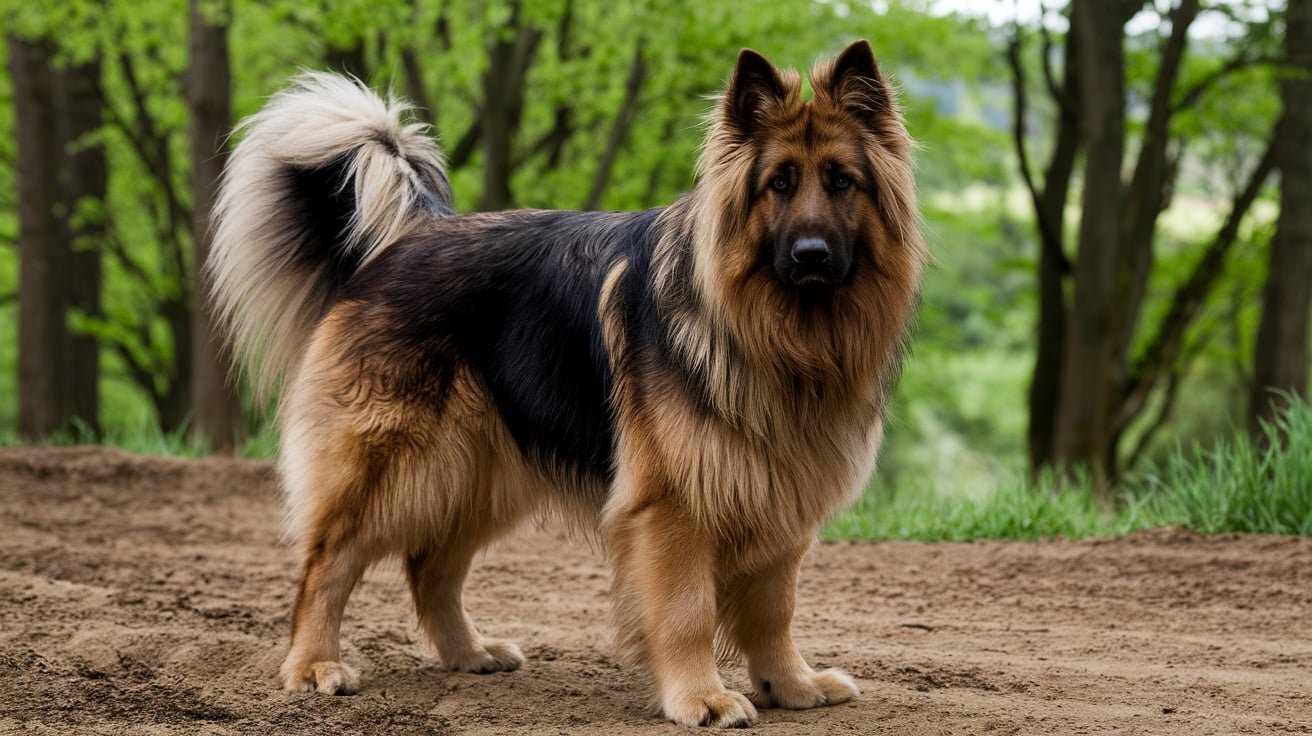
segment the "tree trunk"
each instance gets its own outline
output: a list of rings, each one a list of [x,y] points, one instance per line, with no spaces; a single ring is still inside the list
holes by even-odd
[[[69,249],[69,266],[66,272],[65,298],[67,306],[87,316],[100,316],[102,246],[106,232],[103,211],[108,173],[104,146],[84,139],[100,130],[104,108],[99,60],[55,71],[55,82],[58,105],[57,135],[60,159],[60,197],[63,213],[62,238]],[[98,414],[99,343],[92,335],[70,333],[64,395],[68,412],[94,433],[99,433]]]
[[[640,38],[636,45],[625,87],[625,93],[608,137],[607,143],[582,209],[587,210],[594,210],[599,207],[609,182],[611,172],[620,150],[626,139],[637,111],[639,95],[646,76],[646,66],[644,58],[644,43]]]
[[[69,265],[55,212],[58,199],[58,147],[55,132],[56,117],[51,45],[44,41],[30,42],[11,35],[8,44],[17,143],[19,284],[18,295],[19,329],[19,398],[18,431],[25,439],[38,439],[65,427],[69,418],[60,379],[68,359],[63,276]]]
[[[1125,380],[1125,359],[1120,340],[1126,315],[1119,310],[1125,266],[1120,253],[1121,220],[1125,193],[1121,173],[1125,144],[1124,52],[1120,8],[1102,0],[1074,0],[1072,25],[1076,38],[1081,123],[1086,153],[1082,207],[1074,282],[1074,298],[1067,335],[1056,442],[1056,458],[1066,468],[1084,467],[1093,474],[1095,484],[1104,494],[1109,490],[1115,464],[1115,443],[1110,433],[1116,403]]]
[[[1271,245],[1269,272],[1263,295],[1263,308],[1255,351],[1253,392],[1250,403],[1250,429],[1262,441],[1261,422],[1270,420],[1286,402],[1280,395],[1272,392],[1280,390],[1306,397],[1308,385],[1309,314],[1312,303],[1312,146],[1312,79],[1307,76],[1312,67],[1312,0],[1289,0],[1284,46],[1290,61],[1304,69],[1303,74],[1282,82],[1284,111],[1275,146],[1276,167],[1281,171],[1281,206],[1277,229]]]
[[[1169,127],[1173,111],[1173,94],[1188,42],[1188,31],[1201,9],[1200,0],[1180,0],[1169,15],[1171,33],[1161,51],[1148,116],[1130,184],[1124,193],[1121,228],[1116,257],[1121,287],[1115,297],[1117,318],[1113,325],[1118,353],[1124,362],[1128,354],[1147,289],[1149,274],[1153,266],[1153,246],[1156,222],[1169,201],[1168,194],[1175,170],[1168,157]],[[1113,452],[1123,428],[1114,420],[1111,429]]]
[[[483,190],[478,206],[478,210],[493,211],[512,207],[514,199],[510,184],[514,166],[512,145],[520,123],[524,102],[524,82],[538,44],[543,36],[542,31],[523,24],[520,6],[514,3],[510,25],[514,32],[508,39],[499,34],[489,52],[489,66],[482,81],[484,87],[480,137],[483,154]]]
[[[229,6],[223,6],[222,17],[207,17],[199,0],[190,0],[189,68],[186,89],[190,123],[191,181],[193,208],[193,265],[195,272],[192,313],[192,369],[191,373],[192,433],[208,440],[216,451],[230,453],[235,446],[237,429],[240,422],[240,402],[231,380],[231,360],[212,311],[211,287],[204,268],[210,249],[209,216],[225,160],[223,144],[230,127],[231,113],[231,79],[227,39]]]
[[[1049,38],[1045,34],[1043,49],[1045,79],[1059,111],[1054,147],[1045,171],[1041,189],[1030,179],[1024,122],[1027,109],[1019,37],[1015,40],[1013,50],[1013,70],[1016,86],[1016,115],[1015,142],[1023,173],[1032,195],[1040,243],[1037,273],[1039,304],[1035,366],[1029,392],[1029,419],[1027,435],[1027,449],[1032,474],[1055,461],[1055,440],[1066,337],[1066,323],[1068,310],[1067,283],[1071,268],[1065,252],[1065,210],[1080,141],[1075,33],[1069,32],[1060,87],[1049,69],[1051,52]]]
[[[325,55],[325,62],[331,71],[348,74],[367,81],[369,77],[365,56],[364,38],[357,38],[348,46],[340,47],[328,44]]]

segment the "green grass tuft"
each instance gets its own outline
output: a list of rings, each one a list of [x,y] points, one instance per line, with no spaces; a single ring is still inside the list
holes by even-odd
[[[49,435],[36,444],[42,446],[103,445],[141,454],[162,456],[203,457],[211,454],[211,446],[207,441],[190,435],[186,426],[170,431],[163,431],[151,416],[144,415],[137,421],[107,428],[97,436],[87,425],[77,423],[72,428]],[[255,459],[273,459],[277,452],[277,433],[270,423],[242,441],[238,456]],[[14,447],[34,444],[24,441],[12,432],[2,432],[0,436],[0,447]]]
[[[1307,403],[1294,398],[1289,409],[1263,428],[1266,441],[1262,447],[1242,433],[1214,448],[1173,452],[1162,474],[1145,477],[1141,493],[1142,509],[1147,516],[1208,533],[1243,532],[1312,536],[1312,410]]]
[[[825,529],[825,539],[875,539],[940,540],[1073,538],[1115,536],[1146,528],[1176,525],[1206,533],[1243,532],[1312,536],[1312,407],[1302,400],[1290,399],[1290,408],[1263,429],[1267,440],[1260,445],[1242,433],[1212,447],[1196,446],[1173,452],[1162,466],[1126,479],[1113,510],[1100,505],[1087,479],[1062,484],[1047,476],[1034,483],[1020,481],[998,486],[978,495],[964,496],[929,488],[903,488],[894,493],[874,485],[854,507],[838,515]]]

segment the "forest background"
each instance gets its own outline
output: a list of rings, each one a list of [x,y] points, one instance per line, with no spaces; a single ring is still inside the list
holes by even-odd
[[[457,208],[636,209],[664,205],[691,186],[703,119],[742,46],[799,70],[864,36],[901,92],[908,127],[919,142],[919,184],[934,266],[927,276],[914,346],[892,406],[887,446],[865,503],[834,526],[841,535],[906,536],[941,523],[939,508],[1010,507],[994,519],[1013,535],[1098,532],[1176,519],[1153,506],[1172,493],[1210,493],[1246,472],[1246,494],[1214,526],[1312,534],[1312,422],[1305,404],[1312,261],[1312,2],[1161,0],[814,2],[524,0],[481,2],[146,0],[0,2],[6,74],[0,76],[0,442],[99,442],[150,452],[275,454],[270,412],[233,385],[194,273],[206,250],[206,216],[232,128],[303,67],[341,70],[413,100],[449,155]],[[1039,519],[1052,504],[1064,509],[1054,527]],[[904,514],[892,520],[878,516],[900,498]]]

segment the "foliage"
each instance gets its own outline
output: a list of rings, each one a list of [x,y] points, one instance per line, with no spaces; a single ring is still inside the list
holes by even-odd
[[[603,208],[638,209],[668,202],[691,185],[704,116],[741,46],[756,46],[782,64],[803,69],[861,34],[872,37],[889,72],[925,94],[907,96],[908,117],[924,141],[923,178],[949,185],[967,178],[999,181],[1006,176],[996,131],[952,106],[986,107],[969,77],[942,78],[936,71],[951,59],[987,73],[997,62],[976,21],[931,16],[913,7],[896,6],[885,11],[801,1],[755,4],[748,13],[737,3],[601,3],[570,0],[524,2],[519,23],[541,36],[524,83],[523,117],[513,136],[512,190],[516,207],[577,208],[587,199],[639,43],[648,71],[637,102],[639,110],[600,202]],[[181,0],[117,0],[112,3],[69,2],[55,8],[0,0],[0,14],[15,33],[54,40],[62,63],[98,58],[102,63],[107,116],[95,137],[106,146],[111,175],[104,209],[110,232],[101,247],[105,269],[102,315],[74,315],[73,329],[93,334],[103,344],[102,423],[110,433],[134,432],[142,411],[152,412],[168,434],[187,423],[177,356],[189,338],[191,254],[186,109],[181,91],[186,63],[186,3]],[[321,66],[327,54],[355,46],[371,84],[419,94],[443,144],[450,152],[479,125],[491,45],[513,33],[516,2],[458,3],[335,0],[261,3],[237,0],[231,12],[235,115],[251,114],[299,68]],[[12,117],[6,75],[0,91],[0,210],[0,338],[0,388],[13,386],[15,309],[2,297],[17,288],[11,243],[15,233]],[[477,146],[452,174],[458,206],[471,209],[481,197],[483,157]],[[0,407],[0,428],[13,426],[13,403]],[[405,53],[418,57],[418,76],[409,80]]]
[[[871,39],[883,69],[901,88],[909,128],[921,144],[918,161],[926,226],[936,264],[927,275],[914,347],[895,398],[881,472],[860,512],[835,521],[834,533],[888,536],[1040,535],[1106,533],[1120,528],[1078,493],[1055,493],[999,481],[1021,472],[1036,303],[1032,275],[1038,252],[1030,208],[1019,182],[1009,136],[1011,105],[1005,53],[1007,31],[976,17],[937,14],[930,0],[868,3],[806,0],[757,1],[523,0],[401,2],[397,0],[232,0],[230,17],[234,115],[250,115],[297,70],[351,55],[373,86],[415,97],[446,151],[454,154],[467,139],[476,141],[451,174],[458,208],[473,209],[484,193],[486,155],[476,140],[489,90],[486,78],[494,46],[523,32],[537,39],[522,85],[522,115],[510,138],[512,206],[579,209],[590,198],[636,57],[646,66],[633,117],[598,206],[636,210],[667,203],[692,184],[703,119],[741,47],[755,47],[780,64],[802,69],[859,36]],[[186,411],[167,403],[178,388],[179,319],[191,308],[187,112],[181,86],[186,63],[186,3],[181,0],[37,3],[0,0],[0,19],[10,33],[54,38],[64,62],[101,59],[108,114],[100,131],[110,162],[103,314],[76,316],[74,326],[102,340],[101,441],[151,452],[196,453],[185,439]],[[1156,324],[1174,287],[1186,277],[1275,112],[1274,69],[1256,62],[1223,77],[1172,123],[1184,147],[1185,171],[1160,230],[1143,323]],[[1241,413],[1274,207],[1266,200],[1247,224],[1215,292],[1186,340],[1188,361],[1167,424],[1155,434],[1147,421],[1130,428],[1130,445],[1147,438],[1138,468],[1170,468],[1176,448],[1228,436]],[[16,409],[16,236],[13,116],[8,74],[0,74],[0,442],[13,442]],[[1200,42],[1181,72],[1184,87],[1208,78],[1234,57],[1270,57],[1279,29],[1269,15],[1221,2],[1204,13],[1236,13],[1238,31]],[[1148,97],[1161,26],[1147,23],[1128,42],[1133,100]],[[1051,106],[1044,107],[1042,62],[1033,42],[1024,57],[1035,111],[1029,144],[1035,157],[1051,144]],[[245,453],[273,456],[276,436],[254,411]],[[1060,11],[1046,17],[1060,34]],[[53,441],[89,441],[75,433]]]

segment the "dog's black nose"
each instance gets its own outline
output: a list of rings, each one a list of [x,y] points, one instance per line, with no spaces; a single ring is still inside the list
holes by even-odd
[[[803,267],[814,267],[826,263],[832,254],[826,241],[822,238],[801,238],[793,245],[792,254],[793,261]]]

